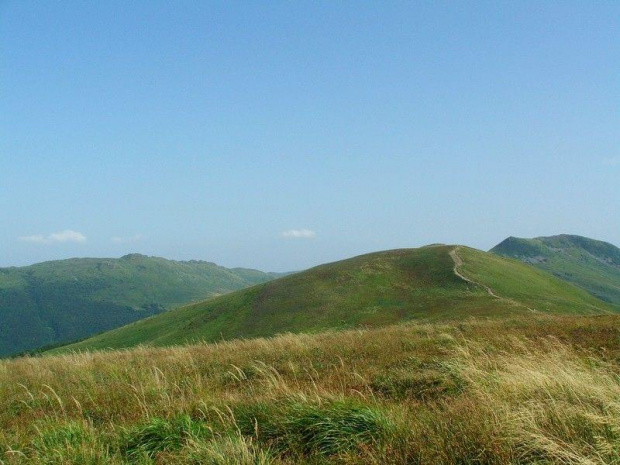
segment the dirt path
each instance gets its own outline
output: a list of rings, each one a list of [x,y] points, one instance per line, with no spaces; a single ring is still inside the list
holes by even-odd
[[[454,262],[454,266],[453,270],[456,275],[463,280],[475,286],[485,289],[488,294],[493,297],[500,299],[503,299],[496,294],[491,288],[481,283],[476,282],[468,278],[461,273],[459,268],[463,265],[462,258],[458,255],[458,251],[461,246],[456,246],[449,254],[452,258]]]
[[[458,253],[460,246],[456,246],[449,254],[454,262],[454,266],[453,270],[456,276],[468,283],[475,286],[479,287],[485,290],[488,294],[494,298],[498,299],[511,304],[512,305],[519,306],[527,308],[530,312],[537,312],[537,310],[531,308],[513,299],[503,297],[496,294],[491,287],[485,285],[481,283],[474,281],[462,274],[460,270],[463,264],[463,260]]]

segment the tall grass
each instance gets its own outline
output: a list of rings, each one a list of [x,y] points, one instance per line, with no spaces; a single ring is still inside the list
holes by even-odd
[[[506,441],[510,441],[521,458],[530,461],[543,459],[558,463],[620,463],[620,380],[617,363],[604,362],[591,353],[584,353],[554,338],[545,339],[538,346],[532,347],[525,341],[514,338],[511,344],[511,352],[491,353],[479,344],[468,344],[461,349],[463,364],[462,374],[471,386],[470,394],[492,408],[505,426],[502,431]]]
[[[5,463],[110,464],[133,463],[282,464],[303,463],[545,463],[590,464],[620,463],[620,338],[618,317],[537,317],[498,321],[473,320],[451,324],[401,325],[376,330],[333,332],[314,335],[284,335],[273,338],[158,349],[142,347],[133,350],[18,359],[0,362],[0,462]]]

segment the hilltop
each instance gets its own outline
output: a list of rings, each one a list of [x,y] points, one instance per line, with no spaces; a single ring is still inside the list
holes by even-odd
[[[60,351],[131,347],[141,344],[160,346],[227,339],[262,337],[287,332],[317,332],[322,330],[380,326],[412,320],[443,321],[478,316],[491,317],[503,315],[544,314],[597,314],[613,312],[613,308],[582,290],[548,274],[522,263],[493,254],[461,246],[434,245],[415,249],[402,249],[373,253],[325,265],[203,302],[182,307],[59,349]]]
[[[46,262],[24,267],[0,268],[0,356],[83,338],[104,331],[109,330],[164,311],[175,306],[223,294],[273,279],[277,274],[242,268],[229,269],[204,261],[175,261],[135,254],[130,254],[117,259],[107,258],[82,258]]]
[[[572,283],[584,289],[593,295],[612,304],[620,305],[620,249],[609,243],[574,235],[559,235],[547,237],[540,237],[529,239],[510,237],[493,248],[490,252],[503,256],[514,258],[551,273],[564,280]]]

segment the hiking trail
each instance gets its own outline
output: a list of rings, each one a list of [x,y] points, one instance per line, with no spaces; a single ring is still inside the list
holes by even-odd
[[[530,311],[536,313],[537,311],[516,300],[500,296],[494,292],[492,288],[484,284],[475,281],[465,276],[460,270],[463,264],[463,260],[458,253],[460,246],[456,246],[449,254],[454,262],[454,266],[453,270],[456,276],[468,283],[483,289],[492,297],[517,306],[525,307]]]

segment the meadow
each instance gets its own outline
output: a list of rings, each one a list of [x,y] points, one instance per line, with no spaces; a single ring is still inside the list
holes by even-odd
[[[467,463],[490,464],[521,463],[620,464],[620,320],[618,316],[572,316],[532,314],[496,319],[472,318],[457,322],[413,322],[366,330],[329,331],[317,334],[284,334],[269,338],[159,348],[141,347],[125,350],[21,358],[0,362],[0,460],[4,463],[95,464],[148,463],[264,464],[323,463]]]

